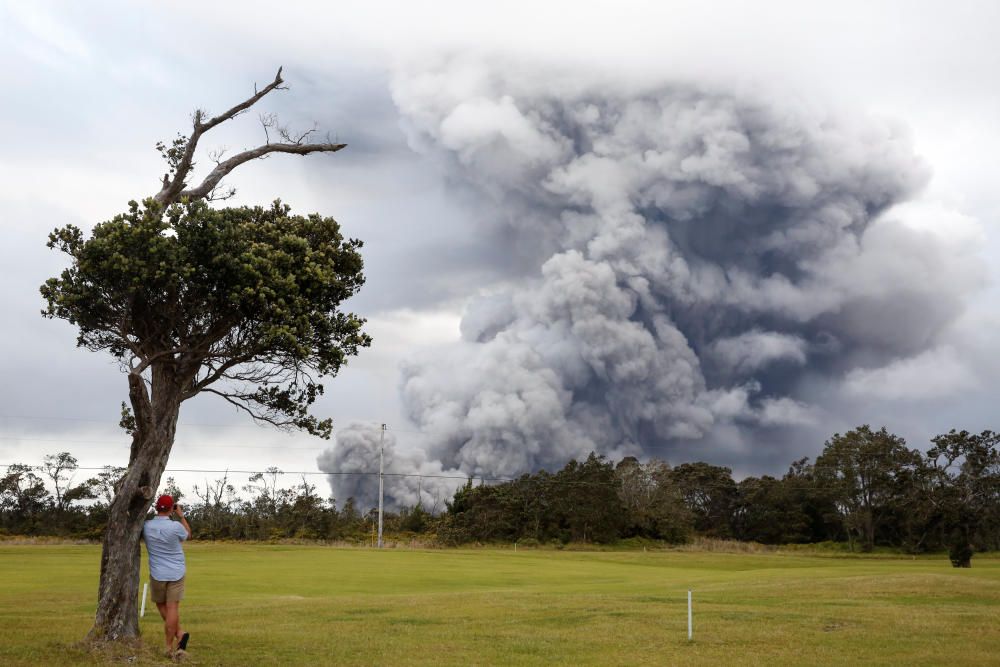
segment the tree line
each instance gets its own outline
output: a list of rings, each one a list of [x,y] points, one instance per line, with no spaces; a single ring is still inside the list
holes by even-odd
[[[866,551],[882,546],[913,553],[947,550],[955,566],[970,566],[973,551],[1000,550],[1000,433],[955,431],[935,437],[925,452],[908,448],[904,440],[882,428],[876,431],[866,425],[829,439],[814,463],[806,457],[792,462],[784,476],[751,476],[735,482],[730,468],[699,462],[672,465],[656,459],[644,462],[629,456],[615,463],[593,453],[583,461],[571,461],[553,474],[543,470],[493,485],[470,481],[458,490],[442,512],[417,505],[384,515],[385,531],[392,536],[421,535],[447,545],[516,541],[522,544],[610,543],[634,537],[680,544],[696,536],[756,542],[769,545],[844,542],[853,550]],[[342,502],[324,497],[304,478],[294,487],[280,487],[281,470],[270,468],[254,475],[239,490],[226,476],[194,488],[192,502],[185,503],[196,539],[299,539],[368,541],[376,524],[375,508],[359,508],[352,497]],[[59,535],[97,539],[103,531],[115,486],[125,470],[109,466],[80,484],[71,483],[77,462],[66,452],[45,457],[41,470],[25,465],[11,465],[0,481],[0,532],[23,535]],[[184,494],[168,479],[165,491],[184,501]]]
[[[237,487],[227,475],[194,487],[190,499],[177,485],[173,478],[167,478],[162,491],[184,506],[195,540],[252,540],[261,541],[286,539],[364,541],[370,538],[377,519],[377,508],[362,510],[351,497],[339,507],[333,498],[324,498],[305,477],[292,487],[282,487],[279,482],[284,473],[272,467],[249,476],[247,484]],[[0,535],[47,536],[92,540],[100,540],[108,520],[108,509],[114,497],[116,486],[125,473],[124,467],[106,466],[94,476],[79,482],[74,481],[79,468],[77,459],[67,452],[44,456],[43,466],[12,464],[0,479]],[[427,509],[416,507],[385,514],[385,529],[398,535],[427,533],[435,518]]]
[[[907,448],[904,440],[883,428],[875,431],[866,425],[831,438],[813,463],[807,457],[792,462],[784,476],[751,476],[735,482],[730,468],[698,462],[672,466],[656,459],[643,463],[630,456],[615,464],[594,454],[582,462],[572,461],[554,475],[543,471],[497,485],[467,485],[457,492],[438,528],[439,539],[456,544],[470,541],[609,542],[633,536],[681,543],[696,535],[777,545],[831,541],[846,542],[852,550],[869,551],[880,545],[914,553],[947,550],[955,566],[969,566],[973,551],[1000,550],[1000,435],[988,430],[978,434],[954,430],[934,438],[927,452]]]

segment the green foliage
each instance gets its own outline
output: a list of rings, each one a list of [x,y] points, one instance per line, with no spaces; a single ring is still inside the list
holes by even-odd
[[[767,544],[778,544],[790,541],[803,541],[799,537],[807,532],[808,518],[799,506],[788,498],[785,483],[770,476],[744,478],[738,485],[738,498],[734,512],[734,534],[742,539]]]
[[[119,423],[119,427],[127,434],[131,435],[136,431],[137,425],[134,415],[131,410],[124,401],[121,404],[121,415]]]
[[[951,557],[956,567],[968,567],[972,556],[972,544],[981,550],[997,549],[1000,542],[1000,435],[989,430],[976,434],[953,430],[932,440],[934,447],[927,451],[923,491],[920,497],[923,519],[942,534],[942,539],[948,543]]]
[[[838,535],[840,525],[835,506],[827,489],[816,480],[813,468],[804,457],[794,462],[785,476],[779,479],[769,476],[744,478],[738,485],[738,496],[733,513],[733,535],[739,539],[767,544],[809,543],[822,541]]]
[[[883,530],[886,522],[907,500],[907,493],[919,472],[921,461],[920,453],[906,448],[904,440],[886,430],[872,431],[868,424],[843,434],[835,434],[826,444],[815,465],[816,478],[830,490],[850,536],[859,537],[863,551],[871,551],[875,545],[877,534]]]
[[[399,528],[404,531],[415,533],[423,533],[429,528],[433,521],[433,517],[419,505],[411,509],[405,508],[400,512],[399,521]]]
[[[499,484],[468,482],[455,493],[444,516],[434,516],[418,506],[385,513],[384,523],[387,536],[423,534],[446,544],[502,542],[562,548],[573,543],[627,544],[678,543],[711,538],[726,530],[739,541],[767,544],[825,544],[827,549],[850,549],[871,530],[870,550],[885,553],[947,552],[957,566],[969,567],[973,552],[996,550],[1000,540],[1000,436],[987,430],[977,435],[955,430],[935,438],[925,457],[905,448],[894,435],[862,427],[844,436],[834,436],[815,467],[804,458],[793,462],[784,477],[748,477],[735,484],[727,469],[703,463],[683,464],[673,468],[662,461],[641,462],[628,456],[615,466],[598,455],[571,462],[556,473],[541,471]],[[346,499],[339,510],[332,499],[323,499],[305,477],[293,486],[282,485],[283,471],[273,467],[251,476],[241,498],[227,475],[193,491],[198,501],[184,506],[197,538],[271,540],[295,538],[370,543],[377,517],[374,509],[357,507],[353,498]],[[64,490],[60,502],[30,466],[14,464],[0,480],[0,533],[96,537],[107,520],[107,509],[124,469],[108,466],[92,479],[75,486],[68,481],[76,460],[67,452],[45,457]],[[168,477],[163,491],[180,495]]]
[[[509,482],[475,486],[471,480],[457,491],[439,528],[438,537],[447,544],[459,544],[471,541],[489,542],[496,541],[513,542],[529,537],[540,542],[554,540],[561,545],[572,541],[605,543],[614,541],[619,536],[625,513],[618,494],[613,465],[603,457],[592,454],[583,462],[571,461],[555,475],[542,471]]]
[[[46,508],[51,502],[43,480],[34,472],[32,467],[22,464],[12,464],[7,469],[7,474],[0,478],[0,510],[6,515],[20,516],[29,519]]]
[[[176,137],[171,141],[169,145],[160,140],[156,143],[155,147],[169,167],[169,173],[171,176],[177,173],[177,170],[187,149],[189,141],[188,137],[178,133]]]
[[[731,533],[731,518],[738,491],[737,487],[731,476],[731,469],[701,462],[680,464],[671,471],[671,479],[676,486],[684,502],[694,519],[694,529],[709,537],[729,537]]]
[[[56,535],[89,534],[94,525],[100,525],[103,520],[100,505],[85,506],[83,502],[93,500],[97,495],[96,480],[88,480],[77,485],[72,484],[72,474],[77,468],[76,459],[67,452],[44,456],[46,464],[42,469],[52,484],[54,493],[50,493],[43,478],[35,473],[35,468],[22,464],[12,464],[6,468],[7,474],[0,478],[0,531],[12,534],[29,535]]]
[[[363,285],[361,241],[344,238],[332,217],[291,215],[290,207],[277,201],[270,207],[211,208],[201,201],[173,206],[165,212],[149,199],[142,205],[132,201],[127,212],[96,226],[88,238],[75,225],[57,229],[50,236],[48,245],[70,256],[72,265],[40,288],[47,305],[44,316],[66,320],[79,328],[78,346],[109,352],[128,368],[169,365],[181,381],[182,401],[202,391],[217,393],[265,420],[328,437],[332,425],[309,415],[308,408],[324,390],[315,378],[335,375],[346,359],[371,342],[362,329],[363,320],[338,308]],[[123,407],[122,428],[135,430],[134,416]],[[220,381],[226,389],[211,386]]]
[[[642,537],[662,540],[673,543],[684,543],[690,536],[693,526],[693,517],[671,475],[670,466],[663,461],[653,460],[643,464],[634,457],[626,457],[615,468],[615,479],[620,500],[624,508],[622,532],[623,537]]]

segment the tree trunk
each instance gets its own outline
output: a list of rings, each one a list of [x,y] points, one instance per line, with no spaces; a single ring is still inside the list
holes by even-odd
[[[874,519],[871,509],[867,509],[864,514],[864,542],[862,548],[864,552],[869,553],[874,550]]]
[[[103,641],[116,641],[138,638],[139,630],[137,610],[141,552],[139,542],[146,515],[156,493],[173,444],[179,410],[181,393],[175,383],[166,381],[163,373],[153,368],[153,397],[150,401],[143,379],[129,375],[130,396],[136,420],[129,466],[109,508],[108,522],[103,536],[98,604],[94,625],[87,639]]]

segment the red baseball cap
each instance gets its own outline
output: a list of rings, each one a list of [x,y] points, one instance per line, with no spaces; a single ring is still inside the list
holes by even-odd
[[[174,504],[174,500],[172,496],[168,495],[161,495],[157,500],[155,506],[157,510],[161,512],[169,510],[173,508]]]

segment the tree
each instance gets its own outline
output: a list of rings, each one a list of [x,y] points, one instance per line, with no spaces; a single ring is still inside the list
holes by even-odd
[[[43,459],[43,470],[52,482],[55,491],[56,509],[60,514],[66,511],[73,502],[79,500],[96,498],[91,479],[77,486],[72,486],[74,474],[78,469],[78,460],[68,452],[61,452],[54,455],[46,455]]]
[[[259,513],[272,518],[277,514],[279,493],[278,484],[278,477],[284,474],[279,468],[271,466],[262,472],[257,472],[250,476],[248,484],[244,486],[244,490],[252,494],[252,504]]]
[[[224,160],[215,153],[215,167],[198,185],[190,185],[199,140],[214,127],[241,114],[283,83],[280,68],[274,81],[239,104],[213,118],[197,109],[190,135],[157,146],[169,166],[158,192],[141,203],[130,202],[126,212],[95,226],[89,237],[72,225],[53,231],[48,245],[70,256],[71,266],[40,288],[47,305],[42,315],[66,320],[78,328],[77,346],[108,353],[118,360],[127,378],[130,408],[121,421],[132,437],[128,468],[117,487],[103,539],[98,607],[91,639],[114,640],[138,636],[137,599],[141,527],[172,449],[181,404],[201,394],[214,394],[259,421],[328,438],[332,422],[315,418],[309,408],[323,391],[320,378],[334,376],[348,358],[370,343],[358,316],[340,311],[340,304],[363,286],[361,241],[344,239],[336,221],[328,217],[291,215],[291,208],[277,201],[269,207],[211,208],[206,201],[231,196],[232,190],[219,194],[220,180],[242,163],[276,152],[299,154],[339,151],[344,143],[309,143],[310,131],[294,135],[269,116],[261,117],[267,143]],[[284,142],[271,143],[272,131]]]
[[[325,532],[325,526],[327,515],[326,503],[316,492],[316,486],[312,484],[302,475],[302,483],[291,490],[290,499],[283,517],[283,528],[288,536],[309,539],[319,539]]]
[[[826,540],[838,540],[842,535],[842,524],[831,492],[817,480],[814,465],[810,464],[807,456],[792,462],[782,480],[783,491],[792,512],[800,512],[806,524],[797,523],[786,535],[787,542],[820,542]]]
[[[613,465],[603,457],[592,453],[583,463],[572,460],[556,474],[551,475],[545,471],[522,475],[519,479],[498,483],[473,485],[473,479],[457,490],[452,500],[447,503],[447,513],[440,522],[438,537],[446,544],[457,544],[470,541],[514,541],[524,538],[536,540],[557,539],[561,541],[609,542],[617,538],[625,510],[619,497]]]
[[[762,477],[746,477],[738,483],[738,497],[735,504],[733,519],[734,534],[737,539],[768,544],[780,544],[788,541],[787,533],[799,531],[804,520],[796,511],[798,507],[789,507],[785,501],[784,488],[781,481],[766,475]]]
[[[109,465],[105,465],[100,473],[89,481],[90,484],[95,491],[96,497],[104,500],[106,504],[110,505],[115,495],[115,488],[118,483],[124,476],[126,469],[122,467]]]
[[[236,495],[236,489],[228,480],[229,474],[227,470],[222,477],[210,482],[206,479],[203,491],[198,485],[193,486],[195,495],[202,502],[195,507],[192,519],[198,526],[198,534],[214,538],[221,538],[224,525],[234,503]]]
[[[400,529],[406,531],[417,533],[423,533],[431,523],[432,517],[419,503],[411,508],[404,508],[400,513]]]
[[[948,547],[951,561],[955,567],[970,567],[973,553],[972,544],[983,550],[996,546],[1000,499],[1000,434],[990,431],[974,434],[964,431],[951,430],[948,434],[936,436],[932,441],[934,446],[927,452],[926,460],[933,482],[933,493],[930,499],[940,525],[945,533],[943,537]]]
[[[653,459],[643,465],[635,457],[629,456],[620,461],[615,469],[619,497],[624,508],[624,536],[638,536],[675,542],[684,542],[690,533],[692,517],[685,505],[678,489],[671,479],[671,467],[665,462]]]
[[[693,516],[695,530],[707,536],[719,538],[730,538],[732,517],[737,495],[737,486],[731,476],[731,468],[712,465],[702,462],[678,464],[670,473],[671,479],[676,486],[686,506]]]
[[[617,538],[624,511],[615,480],[614,465],[602,455],[591,453],[582,463],[572,460],[553,477],[554,487],[558,493],[558,500],[553,504],[561,516],[561,522],[567,531],[569,540],[588,542],[610,542]]]
[[[5,527],[9,526],[19,533],[31,533],[35,517],[47,508],[51,503],[43,480],[33,472],[33,467],[22,464],[11,464],[7,469],[7,474],[0,479],[0,512],[3,516]]]
[[[903,439],[882,429],[874,432],[867,424],[843,434],[835,434],[826,444],[814,467],[817,480],[829,489],[844,520],[852,546],[854,536],[860,538],[863,551],[871,551],[874,547],[877,530],[907,495],[920,465],[920,454],[906,447]]]

